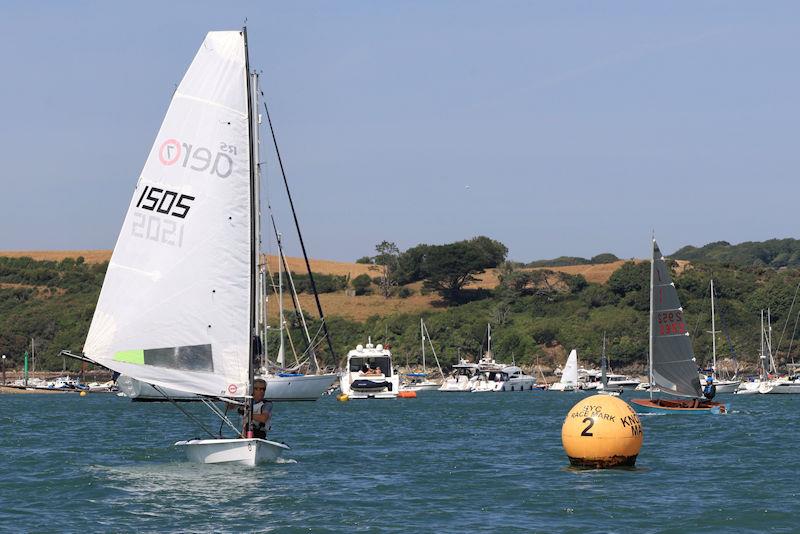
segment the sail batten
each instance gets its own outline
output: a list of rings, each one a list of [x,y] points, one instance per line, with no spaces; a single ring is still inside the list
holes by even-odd
[[[682,309],[668,266],[657,245],[654,240],[652,261],[651,328],[651,356],[653,391],[662,391],[672,395],[688,397],[701,397],[702,393],[699,385],[696,362],[694,356],[690,336],[685,323]]]
[[[252,234],[249,121],[246,60],[242,31],[209,32],[176,90],[139,178],[111,259],[84,348],[85,354],[102,365],[147,383],[196,394],[219,396],[241,396],[247,394],[249,384]]]

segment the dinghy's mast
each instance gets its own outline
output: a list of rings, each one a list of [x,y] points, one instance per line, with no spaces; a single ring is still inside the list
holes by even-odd
[[[242,31],[245,56],[245,68],[247,87],[249,155],[251,233],[250,239],[251,245],[251,265],[250,288],[251,292],[250,305],[250,321],[249,330],[251,339],[248,340],[249,353],[248,364],[248,378],[247,391],[250,396],[247,423],[247,433],[245,437],[252,437],[250,429],[252,424],[253,398],[252,386],[254,377],[253,358],[253,337],[256,333],[255,324],[255,305],[257,296],[256,289],[256,220],[257,216],[255,200],[256,183],[254,133],[254,122],[253,111],[255,106],[253,100],[255,95],[252,88],[249,64],[249,54],[246,25]]]
[[[653,397],[654,382],[653,377],[653,339],[654,333],[653,328],[654,292],[654,281],[655,259],[655,243],[654,232],[651,236],[651,258],[650,281],[650,310],[649,333],[649,384],[650,382],[649,394],[651,401]]]

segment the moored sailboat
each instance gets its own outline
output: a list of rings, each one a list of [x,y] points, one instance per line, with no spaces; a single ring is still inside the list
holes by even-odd
[[[578,378],[578,370],[577,353],[576,349],[572,349],[569,355],[566,363],[562,371],[560,380],[550,385],[549,391],[576,391],[580,389]]]
[[[728,407],[724,404],[704,399],[699,384],[696,364],[688,331],[684,322],[683,311],[668,267],[654,238],[652,242],[650,285],[650,348],[649,353],[650,399],[632,399],[639,409],[646,411],[673,413],[727,413]],[[660,392],[683,398],[679,400],[652,397],[654,392]]]

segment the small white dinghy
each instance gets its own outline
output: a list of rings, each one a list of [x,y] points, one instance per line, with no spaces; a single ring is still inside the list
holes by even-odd
[[[273,462],[280,458],[284,452],[291,448],[285,444],[259,438],[235,439],[199,439],[179,441],[174,444],[178,447],[185,447],[187,458],[191,462],[208,464],[219,463],[236,463],[249,466],[254,466],[260,463]]]

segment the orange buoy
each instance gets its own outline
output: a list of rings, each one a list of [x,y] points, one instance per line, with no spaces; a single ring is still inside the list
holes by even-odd
[[[604,468],[634,465],[643,441],[643,428],[637,415],[631,406],[617,397],[602,395],[594,395],[579,402],[568,412],[562,427],[562,443],[572,465],[581,467]]]
[[[414,391],[399,391],[398,393],[398,397],[403,398],[416,398],[417,396],[416,392]]]

